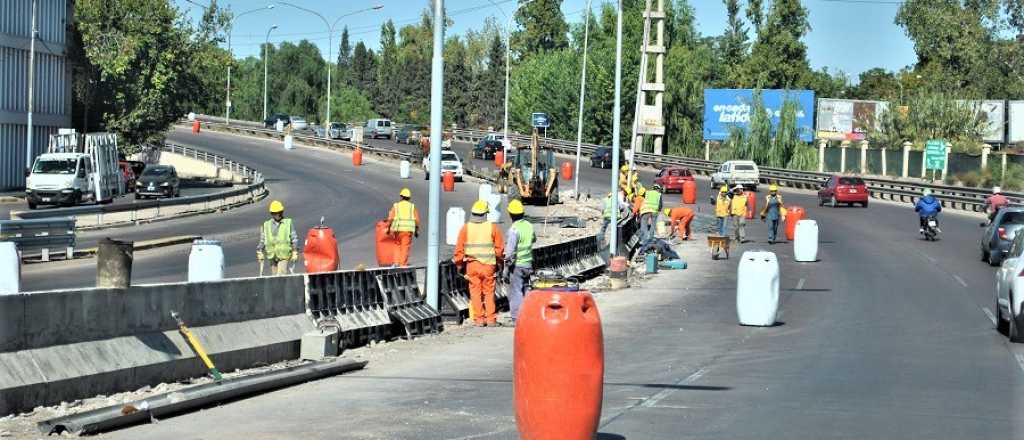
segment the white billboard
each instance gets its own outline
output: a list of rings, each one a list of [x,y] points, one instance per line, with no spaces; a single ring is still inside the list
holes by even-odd
[[[832,140],[864,140],[872,130],[877,129],[882,114],[888,107],[888,102],[836,99],[823,98],[818,100],[817,117],[816,122],[817,138]]]
[[[988,127],[983,136],[983,141],[989,143],[1001,144],[1006,142],[1006,132],[1004,124],[1005,118],[1005,103],[1001,100],[986,100],[982,101],[965,101],[976,108],[979,120],[984,119],[988,122]]]
[[[1008,143],[1014,144],[1017,143],[1024,143],[1024,101],[1009,101],[1009,134]]]

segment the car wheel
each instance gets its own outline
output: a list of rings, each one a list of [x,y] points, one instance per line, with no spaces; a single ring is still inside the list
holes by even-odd
[[[429,180],[430,179],[430,175],[429,172],[425,172],[425,180]]]
[[[1002,261],[1001,257],[996,256],[996,252],[989,252],[989,253],[987,261],[990,266],[996,267],[1000,265]]]
[[[998,302],[998,293],[996,299],[994,310],[996,315],[996,326],[997,332],[1003,335],[1008,335],[1009,331],[1010,324],[1008,319],[1004,319],[1001,309]]]
[[[1008,297],[1011,303],[1010,312],[1008,317],[1008,327],[1007,332],[1010,342],[1017,343],[1024,342],[1024,329],[1021,328],[1018,318],[1013,315],[1012,310],[1013,294],[1011,291]]]
[[[34,203],[30,201],[27,202],[29,210],[35,210],[37,207],[38,206]]]
[[[607,160],[602,160],[601,164],[601,168],[605,169],[609,169],[611,168],[609,162],[608,164]]]
[[[830,207],[834,208],[838,207],[838,202],[835,197],[836,196],[832,196],[830,199]]]
[[[981,261],[986,262],[987,262],[990,256],[989,252],[983,249],[981,251]]]
[[[869,202],[866,201],[861,204],[862,208],[867,208]]]
[[[825,202],[826,201],[819,196],[818,199],[818,203],[819,207],[824,206]]]

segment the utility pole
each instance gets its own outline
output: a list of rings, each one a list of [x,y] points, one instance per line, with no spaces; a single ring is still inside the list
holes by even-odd
[[[622,52],[623,0],[618,0],[617,5],[616,38],[616,50],[614,84],[613,129],[612,159],[613,167],[611,174],[611,193],[614,199],[615,209],[611,210],[611,223],[612,229],[609,241],[609,256],[615,256],[617,252],[617,244],[619,231],[618,224],[618,175],[616,171],[619,167],[620,160],[619,153],[620,146],[621,100]]]
[[[430,169],[428,219],[428,242],[426,292],[426,301],[429,306],[439,311],[439,265],[440,229],[441,155],[443,123],[442,115],[443,107],[444,64],[443,59],[444,25],[444,0],[433,0],[434,7],[432,68],[431,75],[431,118],[429,164]]]
[[[28,89],[27,112],[27,136],[26,159],[26,170],[30,170],[32,165],[33,141],[33,122],[34,100],[34,71],[35,49],[36,36],[38,31],[37,26],[37,0],[32,0],[32,8],[30,32],[30,44],[28,74]]]
[[[587,65],[589,26],[591,11],[591,0],[588,0],[585,12],[586,16],[585,20],[584,39],[579,98],[577,135],[577,143],[574,178],[574,192],[578,201],[579,195],[579,170],[581,153],[583,126],[583,119]]]
[[[665,131],[663,115],[663,107],[665,86],[663,73],[666,48],[664,38],[664,23],[666,15],[664,11],[664,0],[647,0],[645,5],[641,63],[639,71],[631,146],[630,169],[633,170],[637,151],[643,149],[645,135],[653,137],[653,154],[664,154],[664,137]],[[655,72],[653,81],[649,81],[649,64],[650,54],[655,58]],[[651,93],[655,94],[653,104],[648,104]],[[653,1],[658,1],[656,10]]]

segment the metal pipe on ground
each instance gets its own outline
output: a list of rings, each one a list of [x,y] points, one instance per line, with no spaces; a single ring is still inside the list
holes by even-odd
[[[171,416],[204,407],[335,375],[364,368],[367,362],[344,359],[314,363],[262,374],[235,378],[156,396],[127,404],[107,407],[41,422],[37,426],[42,434],[52,435],[66,432],[82,435],[94,434],[154,420],[160,417]]]
[[[129,288],[131,281],[134,245],[133,241],[123,241],[104,238],[98,242],[97,263],[97,288]]]

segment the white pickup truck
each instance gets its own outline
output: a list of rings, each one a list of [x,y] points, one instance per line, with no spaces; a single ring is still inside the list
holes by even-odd
[[[37,157],[26,180],[26,198],[29,209],[35,209],[41,205],[54,205],[71,206],[85,202],[108,203],[124,193],[123,175],[118,165],[118,152],[116,135],[105,133],[89,133],[83,137],[73,132],[51,135],[48,152]]]
[[[757,166],[753,161],[743,160],[725,161],[714,174],[711,175],[711,180],[712,190],[716,189],[722,185],[728,185],[730,188],[736,185],[741,185],[756,192],[759,181],[759,170]]]

